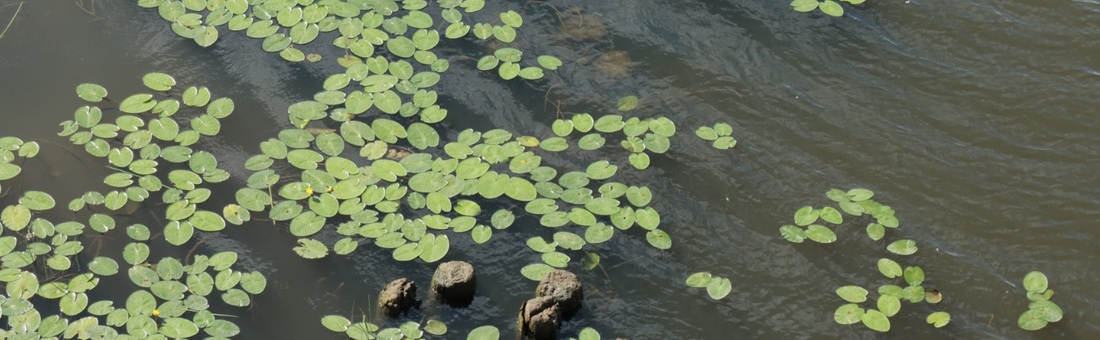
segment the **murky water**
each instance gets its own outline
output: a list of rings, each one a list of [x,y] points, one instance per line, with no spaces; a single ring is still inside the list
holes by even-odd
[[[790,12],[785,1],[562,1],[492,4],[486,11],[514,9],[526,15],[517,45],[527,52],[559,55],[568,65],[540,82],[503,81],[473,68],[480,49],[464,44],[444,45],[451,53],[475,56],[451,58],[452,68],[437,89],[452,113],[444,128],[452,139],[462,128],[502,128],[524,134],[547,135],[557,112],[611,113],[615,98],[632,94],[642,98],[639,114],[663,114],[679,124],[671,153],[655,158],[647,172],[626,172],[625,182],[648,185],[655,191],[664,224],[675,240],[671,252],[654,251],[635,230],[595,249],[604,257],[602,269],[580,273],[588,300],[580,315],[563,326],[565,336],[591,325],[604,335],[648,339],[803,338],[874,338],[873,331],[834,324],[831,313],[842,301],[831,292],[848,283],[872,287],[888,283],[875,269],[875,259],[886,255],[883,243],[868,241],[859,225],[840,228],[840,241],[832,245],[790,244],[777,231],[801,205],[828,203],[823,193],[830,188],[866,187],[877,192],[876,199],[895,208],[903,226],[897,233],[917,241],[922,251],[904,260],[924,267],[930,285],[946,296],[939,306],[904,304],[889,336],[905,338],[1100,338],[1097,310],[1100,255],[1100,174],[1100,3],[1093,1],[872,1],[838,19]],[[203,143],[235,176],[221,190],[244,184],[243,160],[258,150],[258,143],[286,126],[286,106],[311,97],[336,64],[289,65],[242,34],[225,34],[213,48],[203,49],[174,35],[154,11],[139,9],[129,1],[26,1],[10,30],[0,40],[0,134],[42,141],[43,151],[23,185],[50,191],[63,202],[87,190],[102,190],[103,164],[56,136],[57,125],[81,105],[72,90],[79,83],[96,82],[119,94],[141,91],[140,75],[153,71],[171,72],[182,84],[208,85],[216,95],[234,98],[238,111],[223,123],[235,131]],[[232,249],[242,253],[241,266],[269,274],[270,288],[236,319],[250,339],[306,339],[329,333],[317,321],[324,314],[364,317],[383,283],[404,275],[426,286],[434,266],[396,263],[388,251],[364,245],[351,256],[308,262],[289,251],[296,241],[284,228],[256,222],[218,234],[199,234],[195,252],[206,253]],[[539,260],[521,241],[547,231],[525,216],[516,227],[495,234],[488,247],[476,246],[465,236],[455,237],[448,258],[472,261],[479,270],[479,295],[469,309],[457,310],[429,305],[410,318],[431,317],[447,322],[453,339],[480,325],[492,324],[511,334],[518,305],[533,293],[535,284],[518,275],[520,266]],[[1031,334],[1017,329],[1016,317],[1027,308],[1020,279],[1031,269],[1046,272],[1066,319]],[[717,303],[682,282],[689,273],[706,270],[732,279],[735,292]],[[737,148],[720,152],[692,135],[695,127],[722,121],[734,125]],[[625,163],[625,155],[609,147],[596,153],[548,156],[547,161],[566,166],[606,158]],[[926,325],[923,317],[937,309],[952,313],[952,324],[939,330]],[[13,16],[18,1],[0,1],[0,25]],[[175,249],[157,256],[185,254],[192,249]],[[211,203],[219,207],[233,199],[225,196]]]

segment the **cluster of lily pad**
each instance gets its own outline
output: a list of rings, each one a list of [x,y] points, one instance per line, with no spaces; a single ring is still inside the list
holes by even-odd
[[[620,144],[631,153],[627,161],[639,170],[650,166],[649,154],[667,152],[676,126],[665,117],[649,118],[580,114],[552,124],[556,137],[542,139],[498,129],[482,132],[467,129],[448,142],[431,126],[444,120],[449,112],[437,104],[438,93],[431,89],[449,67],[449,61],[432,52],[440,42],[440,30],[446,38],[484,44],[491,38],[505,44],[514,41],[524,19],[512,9],[491,17],[492,22],[473,22],[471,16],[485,6],[484,0],[405,1],[273,0],[260,1],[138,0],[139,6],[156,9],[177,34],[208,47],[216,41],[222,26],[262,41],[262,48],[292,62],[321,60],[321,47],[311,44],[323,32],[335,32],[332,45],[344,50],[336,62],[346,69],[326,77],[322,90],[311,99],[290,105],[288,112],[292,126],[260,144],[261,153],[246,160],[245,168],[251,171],[247,187],[235,192],[236,203],[223,207],[221,218],[236,225],[251,220],[254,213],[266,212],[271,220],[287,223],[290,233],[300,238],[294,251],[306,259],[349,254],[364,242],[392,250],[394,260],[436,262],[448,254],[451,236],[467,232],[475,243],[488,242],[495,231],[512,226],[519,203],[527,213],[539,216],[541,225],[556,229],[552,242],[533,238],[527,244],[542,254],[543,263],[528,265],[520,272],[535,281],[552,268],[568,266],[572,258],[556,249],[581,251],[585,245],[606,242],[618,230],[641,226],[649,243],[660,250],[672,247],[669,235],[659,228],[660,215],[650,205],[653,194],[646,186],[632,186],[609,180],[618,173],[618,165],[599,159],[580,172],[542,164],[544,153],[569,149],[566,136],[573,131],[623,132],[626,137]],[[508,46],[495,46],[492,53],[477,60],[476,68],[486,71],[496,69],[500,78],[534,80],[563,65],[561,60],[547,54],[534,58],[538,66],[524,63],[524,52]],[[577,142],[583,150],[597,150],[607,139],[591,132]],[[192,222],[188,203],[180,203],[175,216],[196,227],[210,215]],[[600,261],[596,253],[584,252],[581,257],[584,267],[592,269]],[[619,100],[619,111],[629,111],[638,105],[636,96]],[[339,239],[319,239],[325,229],[334,229]],[[429,14],[428,5],[438,5],[439,19]],[[508,206],[483,211],[482,206]]]
[[[865,0],[838,0],[840,1],[828,0],[821,1],[817,0],[794,0],[790,3],[791,9],[800,12],[810,12],[816,9],[830,16],[839,17],[844,14],[844,9],[839,2],[846,2],[852,5],[864,4]]]
[[[724,150],[729,149],[735,146],[737,142],[731,135],[733,131],[732,126],[726,123],[717,123],[712,126],[701,126],[695,131],[696,135],[702,139],[712,142],[712,146],[717,149]]]
[[[541,216],[541,224],[555,229],[571,223],[583,227],[585,237],[564,229],[555,235],[555,245],[578,251],[584,244],[605,242],[617,228],[625,230],[636,224],[647,230],[647,241],[662,250],[672,246],[668,234],[657,228],[660,216],[649,204],[652,195],[647,188],[606,181],[595,194],[596,183],[615,176],[619,167],[605,160],[591,163],[584,171],[567,171],[559,177],[557,168],[541,164],[540,153],[566,150],[569,143],[561,136],[541,140],[498,129],[484,132],[464,130],[455,141],[445,142],[432,125],[445,119],[448,111],[435,103],[439,95],[430,89],[447,68],[446,60],[423,56],[437,45],[420,41],[439,36],[417,2],[403,2],[400,9],[390,1],[375,1],[352,5],[342,2],[322,1],[305,5],[288,1],[268,1],[241,11],[218,7],[183,6],[185,11],[207,11],[207,17],[228,10],[238,16],[258,16],[251,26],[272,22],[263,12],[281,22],[285,12],[291,18],[280,24],[341,31],[334,45],[348,45],[357,59],[344,63],[346,71],[328,76],[314,99],[290,105],[288,111],[293,127],[260,144],[262,154],[249,158],[244,167],[253,171],[247,186],[236,193],[237,204],[223,208],[224,218],[234,224],[250,220],[251,214],[265,210],[274,221],[288,221],[291,234],[301,237],[295,251],[305,258],[322,258],[331,251],[341,255],[353,252],[364,238],[383,248],[393,249],[394,259],[436,262],[447,254],[451,237],[442,231],[469,232],[474,242],[485,243],[495,231],[508,228],[516,218],[509,208],[482,213],[482,204],[502,196],[525,205],[525,211]],[[592,129],[607,133],[623,130],[628,137],[623,146],[633,152],[629,162],[639,169],[649,166],[649,157],[642,151],[665,152],[676,126],[666,117],[644,120],[607,114],[597,120],[587,114],[575,115],[580,132]],[[475,37],[484,41],[487,28],[501,42],[510,42],[522,20],[514,10],[499,14],[504,25],[474,24]],[[462,39],[459,7],[470,13],[482,7],[477,1],[439,2],[445,20],[452,23],[445,35]],[[523,53],[515,49],[501,48],[491,57],[504,62],[500,72],[504,78]],[[179,14],[179,4],[163,1],[141,1],[142,6],[157,7],[167,20],[194,13]],[[328,244],[313,238],[328,224],[344,237]],[[330,13],[316,21],[293,21],[299,12]],[[541,56],[538,62],[550,71],[561,64],[555,57]],[[583,149],[596,150],[598,134],[581,138]],[[418,28],[411,40],[415,51],[404,49],[406,27]],[[569,258],[558,253],[546,256],[550,262],[564,267]],[[274,163],[286,161],[296,173],[278,174]],[[384,41],[386,53],[365,46],[381,46]],[[276,32],[263,39],[280,39]]]
[[[676,132],[675,123],[665,117],[641,119],[637,117],[624,118],[623,116],[614,114],[604,115],[595,120],[589,113],[574,114],[570,119],[556,119],[551,127],[556,136],[542,140],[538,146],[547,151],[563,151],[569,148],[569,141],[565,138],[576,132],[584,135],[575,142],[580,149],[590,151],[599,149],[607,143],[606,134],[620,132],[625,136],[619,143],[621,147],[630,153],[626,160],[637,170],[647,169],[651,163],[649,153],[660,154],[667,152],[671,145],[670,139]],[[631,111],[637,104],[637,97],[629,96],[619,100],[618,107],[620,111]]]
[[[890,319],[900,310],[902,301],[913,303],[927,302],[931,304],[939,303],[942,297],[938,290],[924,288],[925,274],[920,266],[908,266],[903,269],[899,263],[889,258],[880,258],[877,263],[878,271],[887,278],[893,279],[902,278],[909,286],[903,287],[893,284],[883,284],[878,287],[874,308],[861,308],[860,303],[868,302],[868,289],[855,285],[843,286],[836,290],[837,295],[847,302],[835,310],[833,319],[840,324],[853,324],[862,322],[866,327],[879,332],[887,332],[890,328]],[[790,242],[801,243],[807,239],[820,243],[831,243],[837,240],[836,232],[817,222],[821,220],[828,224],[839,225],[845,221],[842,211],[853,217],[868,215],[873,219],[866,227],[866,233],[871,240],[880,241],[885,235],[885,228],[899,228],[899,223],[893,209],[872,199],[874,193],[868,189],[857,188],[846,191],[831,188],[825,195],[841,209],[828,206],[817,208],[805,205],[794,213],[794,225],[780,226],[780,234]],[[914,255],[917,250],[916,242],[907,238],[891,242],[886,248],[891,253],[903,256]],[[949,313],[936,311],[930,314],[925,321],[937,328],[945,326],[950,320]]]
[[[426,334],[441,336],[447,333],[447,327],[443,322],[432,319],[422,323],[411,321],[407,321],[401,324],[397,327],[381,328],[375,324],[364,321],[354,323],[347,318],[337,315],[327,315],[322,318],[321,322],[324,327],[334,332],[341,333],[351,339],[361,340],[374,339],[424,339]]]
[[[1050,323],[1060,321],[1063,317],[1063,311],[1058,305],[1050,300],[1053,295],[1053,290],[1048,288],[1049,284],[1048,279],[1042,272],[1032,271],[1025,275],[1023,282],[1024,287],[1027,291],[1027,297],[1029,301],[1029,310],[1022,313],[1018,319],[1018,325],[1021,329],[1028,330],[1038,330],[1044,328]]]
[[[364,321],[354,323],[349,319],[339,315],[327,315],[322,318],[321,322],[324,327],[334,332],[341,333],[351,339],[361,340],[374,339],[424,339],[426,335],[432,335],[441,336],[446,334],[448,330],[446,325],[442,322],[434,319],[430,319],[422,324],[414,321],[406,321],[397,327],[381,328],[371,323]],[[486,325],[475,328],[467,335],[466,340],[493,340],[500,339],[500,331],[496,326]],[[570,337],[571,340],[600,340],[600,334],[594,329],[590,327],[585,327],[579,333],[577,337]]]
[[[77,86],[77,95],[91,104],[77,109],[72,119],[62,122],[60,136],[68,137],[74,145],[82,145],[88,154],[105,159],[117,171],[104,177],[104,183],[114,189],[105,194],[93,190],[69,201],[68,206],[75,219],[55,224],[44,216],[58,205],[53,196],[41,191],[23,190],[17,204],[6,205],[0,213],[0,225],[17,235],[0,237],[0,281],[6,284],[6,294],[0,297],[0,310],[11,328],[1,331],[4,338],[62,337],[67,338],[188,338],[203,332],[216,339],[238,335],[240,327],[211,311],[210,295],[218,292],[221,302],[229,306],[248,307],[252,296],[265,290],[268,281],[261,273],[233,270],[238,254],[225,251],[211,256],[195,255],[182,261],[172,256],[150,261],[150,229],[139,222],[119,229],[115,216],[132,214],[127,205],[144,203],[153,192],[163,191],[162,201],[169,204],[164,215],[169,221],[163,232],[167,241],[178,246],[190,240],[193,229],[218,230],[225,224],[220,215],[195,208],[210,196],[210,190],[194,187],[203,181],[218,182],[228,179],[228,173],[217,168],[213,156],[202,151],[193,153],[188,147],[205,135],[218,134],[218,120],[232,112],[232,102],[222,98],[211,102],[208,89],[192,87],[182,92],[182,103],[168,95],[133,94],[116,105],[108,99],[106,111],[120,111],[112,120],[106,119],[102,106],[108,93],[104,87],[91,83]],[[84,244],[90,239],[110,235],[123,228],[131,242],[121,249],[121,259],[131,267],[125,270],[134,287],[122,305],[115,307],[115,300],[89,301],[102,279],[120,273],[118,257],[97,253],[89,262],[80,260],[89,251]],[[16,179],[22,168],[12,162],[17,154],[25,159],[39,154],[39,144],[5,136],[0,139],[0,180]],[[176,82],[165,74],[148,74],[143,80],[152,91],[168,92]],[[180,131],[177,112],[193,113],[204,106],[206,111],[191,118],[187,131]],[[160,162],[181,163],[173,170],[159,171]],[[43,312],[55,310],[60,314],[42,316]]]
[[[730,279],[714,275],[709,272],[697,272],[688,276],[684,283],[689,287],[698,288],[705,288],[709,296],[715,300],[719,300],[727,296],[732,291],[732,285]]]

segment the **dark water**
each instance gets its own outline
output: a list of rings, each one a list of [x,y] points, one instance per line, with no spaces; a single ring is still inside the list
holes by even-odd
[[[503,129],[545,137],[557,111],[607,113],[619,96],[639,95],[639,115],[663,114],[679,124],[671,153],[656,158],[647,172],[624,171],[624,182],[651,186],[665,227],[675,240],[670,252],[652,250],[637,231],[598,247],[604,268],[581,274],[588,300],[581,314],[562,328],[565,336],[591,325],[604,335],[648,339],[803,338],[885,338],[861,326],[837,326],[831,316],[841,300],[832,293],[838,286],[887,284],[874,267],[886,243],[869,241],[855,224],[839,228],[840,241],[832,245],[788,244],[776,231],[800,206],[827,204],[823,193],[830,188],[865,187],[876,191],[876,200],[894,207],[903,227],[890,237],[916,239],[921,250],[903,262],[924,267],[928,285],[944,293],[941,305],[904,304],[888,336],[904,338],[1100,338],[1096,283],[1100,281],[1100,174],[1100,3],[1093,1],[871,1],[840,19],[790,12],[785,1],[573,1],[490,4],[487,13],[513,8],[526,16],[517,46],[531,53],[559,55],[568,65],[540,82],[501,81],[472,67],[480,50],[469,44],[443,45],[457,56],[438,90],[452,112],[443,128],[451,138],[466,127]],[[289,65],[244,35],[224,32],[218,44],[206,50],[176,36],[154,11],[137,8],[130,1],[27,1],[0,43],[0,134],[42,141],[43,151],[23,185],[52,192],[62,203],[87,190],[103,190],[101,160],[64,150],[57,125],[82,104],[71,90],[81,82],[97,82],[116,94],[142,92],[141,75],[154,70],[173,74],[181,84],[203,85],[236,101],[237,111],[222,124],[234,131],[203,143],[235,176],[222,190],[244,185],[243,160],[258,151],[258,143],[287,126],[286,107],[317,92],[324,75],[339,69],[332,61],[307,66]],[[229,309],[250,339],[305,339],[329,335],[318,319],[329,313],[361,319],[384,282],[404,275],[426,285],[435,266],[393,262],[388,251],[365,245],[350,256],[307,262],[289,251],[296,240],[284,228],[257,222],[216,234],[201,234],[184,249],[166,250],[153,257],[238,250],[243,269],[264,271],[272,282],[249,310]],[[430,305],[409,318],[434,317],[447,323],[454,339],[485,323],[513,332],[515,311],[536,285],[519,275],[519,267],[539,260],[522,241],[545,232],[532,218],[520,218],[520,226],[495,234],[488,247],[475,245],[465,236],[454,237],[449,259],[471,260],[479,270],[479,294],[470,309],[456,310]],[[1015,318],[1028,307],[1020,279],[1032,269],[1046,272],[1066,319],[1035,333],[1018,330]],[[702,290],[684,287],[685,276],[705,270],[731,278],[735,292],[722,301],[711,301]],[[738,147],[720,152],[692,135],[696,126],[732,123]],[[547,156],[547,161],[569,167],[604,158],[625,162],[625,155],[609,147],[595,154]],[[923,323],[925,315],[938,309],[952,314],[951,324],[939,330]],[[13,16],[18,1],[0,0],[0,25]],[[219,207],[233,199],[226,196],[211,203]]]

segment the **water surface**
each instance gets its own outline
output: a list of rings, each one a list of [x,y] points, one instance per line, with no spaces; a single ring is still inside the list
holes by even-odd
[[[621,171],[621,182],[650,185],[674,246],[669,252],[651,249],[637,229],[593,249],[603,256],[602,269],[578,272],[585,285],[587,302],[578,317],[562,326],[565,336],[591,325],[604,335],[646,339],[801,338],[879,338],[862,326],[839,326],[832,321],[833,310],[843,303],[832,291],[850,283],[870,288],[893,282],[876,273],[875,260],[886,255],[885,243],[869,241],[858,224],[845,224],[835,245],[790,244],[777,233],[800,206],[828,204],[823,193],[831,188],[865,187],[876,191],[875,199],[895,208],[903,227],[886,238],[913,238],[922,250],[902,262],[921,266],[946,299],[939,305],[904,304],[888,336],[902,338],[1100,338],[1096,311],[1100,234],[1093,225],[1100,219],[1100,119],[1100,3],[1093,1],[871,1],[839,18],[791,12],[785,1],[556,1],[491,3],[486,12],[514,9],[526,17],[516,46],[530,53],[558,55],[567,65],[540,82],[500,81],[495,74],[476,71],[474,61],[489,48],[468,42],[446,42],[452,67],[437,89],[452,115],[439,129],[452,139],[464,128],[502,128],[521,134],[550,136],[550,123],[561,113],[613,113],[616,97],[639,95],[638,116],[665,115],[679,124],[671,153],[655,157],[646,172]],[[104,164],[57,137],[58,124],[82,104],[71,89],[82,82],[96,82],[118,95],[143,91],[140,76],[153,70],[173,74],[181,84],[207,85],[215,95],[234,98],[238,110],[222,124],[233,131],[202,143],[235,177],[219,188],[229,193],[248,179],[242,161],[258,151],[258,144],[287,126],[286,107],[319,91],[324,75],[340,70],[333,61],[291,66],[241,34],[223,32],[220,42],[205,50],[176,36],[157,14],[126,1],[82,1],[87,13],[71,1],[26,1],[0,45],[0,135],[42,141],[43,151],[22,185],[52,192],[62,203],[87,190],[103,190]],[[363,317],[383,284],[403,275],[427,286],[434,265],[393,262],[389,251],[366,244],[351,255],[310,262],[290,252],[296,240],[284,228],[256,221],[218,234],[201,234],[183,249],[167,247],[162,256],[235,250],[242,254],[241,269],[264,271],[271,283],[249,310],[229,309],[249,339],[315,338],[328,333],[317,320],[327,314]],[[532,236],[549,234],[534,218],[521,217],[513,228],[495,234],[486,248],[458,234],[447,258],[471,261],[479,270],[479,296],[467,310],[428,305],[408,318],[434,317],[447,323],[453,339],[480,325],[491,324],[511,335],[515,312],[536,285],[518,274],[520,267],[539,260],[522,242]],[[1020,279],[1032,269],[1046,272],[1066,319],[1035,333],[1018,330],[1015,318],[1028,307]],[[727,299],[711,301],[702,290],[684,287],[683,278],[695,271],[709,271],[732,279],[734,291]],[[696,126],[732,123],[738,147],[720,152],[692,134]],[[606,158],[626,167],[624,153],[607,146],[602,151],[547,156],[545,161],[567,168]],[[941,310],[952,314],[952,324],[939,330],[924,323],[927,313]],[[0,24],[13,16],[17,1],[0,1]],[[233,200],[227,195],[211,202],[218,207]]]

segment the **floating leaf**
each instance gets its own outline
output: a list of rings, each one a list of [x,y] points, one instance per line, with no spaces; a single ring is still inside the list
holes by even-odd
[[[896,262],[892,260],[886,258],[882,258],[878,260],[878,268],[881,273],[888,278],[894,278],[901,277],[903,274],[901,266]]]
[[[711,141],[718,139],[718,135],[712,127],[703,126],[698,128],[695,132],[697,136],[704,140]],[[813,1],[815,0],[810,0]]]
[[[328,252],[328,248],[320,242],[313,239],[305,239],[303,238],[298,240],[299,245],[293,248],[296,253],[303,258],[312,259],[322,258],[326,256]]]
[[[19,200],[19,203],[31,210],[42,211],[52,209],[55,205],[55,200],[47,193],[39,191],[26,191]]]
[[[555,70],[562,65],[561,60],[553,56],[544,55],[538,57],[537,60],[540,66],[546,69],[551,70]]]
[[[727,278],[713,278],[709,283],[706,288],[709,296],[714,300],[718,300],[723,298],[731,292],[732,288],[731,281]]]
[[[919,286],[925,280],[925,275],[923,271],[920,267],[916,266],[911,266],[905,268],[903,276],[906,282],[913,286]]]
[[[556,269],[555,268],[543,263],[534,263],[524,266],[521,270],[521,274],[525,277],[531,280],[536,281],[541,281],[546,274]]]
[[[785,225],[780,228],[780,232],[783,237],[789,241],[795,243],[802,243],[807,237],[806,233],[804,230],[793,225]]]
[[[868,189],[858,188],[849,190],[846,194],[848,199],[854,202],[864,201],[869,199],[873,197],[874,193]]]
[[[838,2],[830,0],[825,0],[820,3],[818,8],[824,13],[831,16],[838,17],[842,16],[844,12],[843,8]],[[889,325],[887,323],[887,330]]]
[[[866,231],[869,238],[876,241],[880,240],[885,234],[885,230],[883,226],[879,224],[875,223],[870,223],[867,227]]]
[[[712,146],[717,149],[724,150],[732,148],[736,145],[737,141],[733,137],[725,136],[724,137],[720,137],[714,141],[713,140]]]
[[[917,250],[916,242],[912,240],[905,239],[899,240],[892,243],[887,246],[887,250],[894,254],[903,255],[910,255],[914,254]]]
[[[543,253],[555,251],[556,247],[556,243],[548,243],[541,237],[536,236],[528,239],[526,243],[529,247],[537,252]]]
[[[796,225],[801,226],[807,226],[815,222],[819,217],[820,211],[814,209],[810,206],[804,206],[796,211],[794,218]]]
[[[835,242],[837,238],[834,232],[830,229],[821,225],[813,224],[808,227],[806,231],[806,237],[813,241],[820,243],[830,243]]]
[[[1059,321],[1063,318],[1064,314],[1063,310],[1056,304],[1048,300],[1033,301],[1029,305],[1030,310],[1040,311],[1042,318],[1046,321],[1051,322],[1055,322]]]
[[[861,287],[857,286],[843,286],[836,290],[837,295],[848,302],[857,303],[865,302],[868,292],[867,290]]]
[[[1025,275],[1023,282],[1024,287],[1028,292],[1041,293],[1048,289],[1048,280],[1045,274],[1041,272],[1036,271],[1032,271]]]
[[[88,83],[84,83],[77,86],[76,90],[78,97],[85,100],[89,102],[99,102],[108,95],[108,91],[102,86],[97,84]]]
[[[569,256],[563,253],[557,252],[549,252],[541,254],[541,258],[543,262],[553,267],[560,268],[565,268],[568,264],[570,260]]]
[[[834,320],[839,324],[846,325],[860,322],[861,318],[865,312],[865,310],[854,303],[841,305],[834,313]]]
[[[821,219],[833,224],[840,224],[843,222],[843,218],[840,212],[834,208],[826,206],[821,209],[819,214]]]
[[[142,79],[145,86],[155,91],[169,91],[176,83],[175,79],[167,74],[154,72],[144,75]]]
[[[123,100],[119,105],[119,110],[126,113],[130,113],[134,114],[141,113],[148,111],[156,105],[157,101],[152,99],[154,97],[150,94],[134,94]]]
[[[671,239],[667,233],[659,229],[654,229],[649,231],[646,235],[647,242],[652,246],[658,249],[666,250],[671,248],[672,243]]]
[[[474,329],[467,335],[467,340],[496,340],[500,339],[500,332],[496,327],[487,325],[485,326],[481,326]]]
[[[887,332],[890,328],[890,322],[886,315],[877,310],[871,309],[865,312],[860,318],[860,319],[866,327],[879,332]]]
[[[894,316],[900,309],[901,303],[898,297],[890,295],[882,295],[877,299],[876,303],[878,310],[882,312],[885,316],[890,317]]]
[[[686,284],[688,287],[699,288],[703,288],[708,286],[713,277],[711,273],[707,272],[698,272],[692,274],[688,276],[686,280]]]
[[[342,316],[336,315],[327,315],[321,318],[321,322],[324,327],[332,331],[337,332],[344,332],[348,330],[348,326],[352,324],[350,320]]]
[[[929,314],[926,320],[927,323],[932,325],[937,328],[941,328],[946,325],[950,322],[950,317],[949,313],[943,312],[936,312]]]

